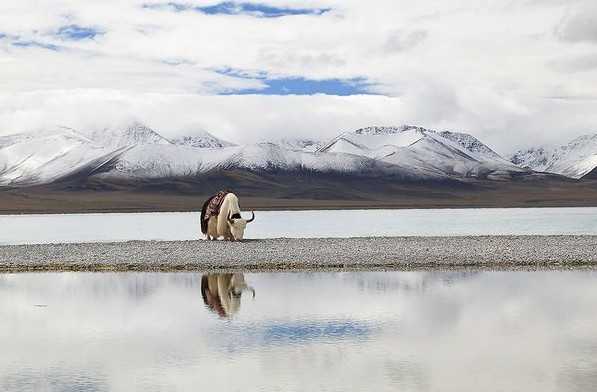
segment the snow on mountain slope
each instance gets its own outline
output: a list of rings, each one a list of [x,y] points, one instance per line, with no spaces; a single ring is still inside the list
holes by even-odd
[[[93,172],[122,153],[125,149],[107,149],[102,146],[95,145],[87,138],[72,129],[61,127],[56,129],[32,134],[18,134],[0,138],[0,185],[32,185],[51,182],[78,172],[88,171]]]
[[[407,148],[400,149],[390,156],[383,159],[387,162],[407,164],[418,167],[429,172],[442,173],[449,176],[464,177],[491,177],[495,178],[508,177],[510,173],[521,171],[520,169],[500,158],[486,157],[461,148],[459,144],[448,141],[437,134],[432,133]]]
[[[400,127],[375,127],[365,128],[343,134],[334,139],[319,150],[321,152],[333,152],[360,155],[384,161],[400,167],[416,170],[424,176],[446,176],[469,177],[493,175],[498,177],[507,176],[513,172],[519,172],[523,170],[504,159],[477,139],[468,134],[447,132],[439,133],[435,131],[413,126],[404,126]]]
[[[344,153],[374,157],[382,155],[387,148],[406,147],[425,137],[424,129],[416,127],[404,126],[399,128],[393,127],[372,127],[360,129],[353,132],[344,133],[333,139],[317,151],[321,152],[327,152]]]
[[[325,145],[310,139],[288,138],[245,146],[234,146],[206,132],[200,132],[170,140],[138,122],[128,127],[90,131],[79,131],[63,127],[40,133],[14,135],[0,138],[0,185],[25,185],[45,183],[73,175],[92,175],[101,171],[103,176],[113,176],[143,178],[194,176],[221,169],[245,169],[259,171],[303,171],[387,175],[420,180],[477,177],[501,179],[524,170],[505,160],[475,138],[464,133],[438,132],[414,126],[392,127],[370,127],[342,134]]]
[[[274,143],[258,143],[260,144],[246,146],[242,148],[230,159],[228,163],[231,167],[242,168],[248,168],[254,170],[309,170],[323,172],[358,173],[374,169],[383,172],[408,176],[414,174],[407,170],[400,170],[392,168],[388,165],[382,164],[366,157],[362,157],[345,154],[326,154],[287,150]]]
[[[294,151],[311,152],[315,152],[322,147],[323,143],[317,140],[305,138],[282,138],[271,140],[270,142],[279,146],[284,149]]]
[[[115,169],[111,172],[105,174],[105,176],[127,176],[147,178],[194,176],[203,174],[216,169],[246,169],[258,171],[288,171],[305,170],[323,172],[356,173],[370,170],[407,177],[414,177],[418,174],[406,168],[402,169],[364,157],[341,154],[322,154],[288,150],[273,143],[260,143],[255,145],[227,147],[218,149],[204,149],[199,155],[196,149],[191,147],[174,145],[166,146],[149,145],[137,146],[127,151],[120,157]]]
[[[201,144],[209,143],[213,146],[229,144],[206,133],[193,135],[178,141],[181,145],[174,144],[153,130],[139,123],[134,123],[128,127],[86,131],[78,131],[64,126],[41,132],[17,134],[0,138],[0,185],[32,185],[52,182],[71,175],[83,173],[93,173],[107,163],[112,163],[119,168],[125,168],[136,173],[150,172],[155,178],[160,172],[166,175],[172,174],[181,175],[208,170],[204,168],[190,170],[191,163],[203,162],[196,147]],[[219,156],[217,152],[207,154],[209,159],[204,159],[207,165],[218,160],[210,157]],[[130,149],[135,151],[126,155]]]
[[[524,168],[529,168],[538,171],[544,171],[549,165],[555,150],[555,149],[547,147],[534,147],[527,150],[522,150],[518,151],[510,157],[510,161],[517,166]]]
[[[106,174],[110,175],[154,178],[161,177],[184,176],[192,176],[208,172],[226,162],[234,153],[237,147],[231,147],[219,149],[198,149],[194,147],[173,144],[163,145],[148,144],[135,146],[121,155],[113,171]]]
[[[471,135],[464,133],[456,132],[444,131],[439,134],[443,137],[456,143],[457,143],[468,151],[477,154],[481,156],[489,157],[496,160],[504,160],[501,156],[495,152],[476,138]]]
[[[196,131],[171,139],[171,141],[173,144],[186,146],[198,148],[219,148],[235,146],[235,144],[218,138],[206,131],[200,130],[201,131]]]
[[[566,145],[555,148],[534,148],[519,151],[510,158],[512,162],[522,167],[528,167],[536,171],[541,171],[559,174],[576,179],[583,177],[597,167],[597,134],[595,135],[586,135],[575,139]]]
[[[84,133],[87,137],[95,143],[104,147],[117,149],[123,147],[148,144],[154,144],[165,145],[172,144],[171,142],[150,128],[138,122],[136,122],[126,127],[120,128],[107,128],[98,130],[94,130]]]

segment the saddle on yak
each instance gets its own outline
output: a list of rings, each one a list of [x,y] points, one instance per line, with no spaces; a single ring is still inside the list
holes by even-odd
[[[201,230],[203,234],[207,234],[207,228],[209,219],[213,216],[217,216],[220,212],[220,208],[225,197],[231,191],[219,191],[217,194],[211,197],[206,200],[202,207],[201,216]]]

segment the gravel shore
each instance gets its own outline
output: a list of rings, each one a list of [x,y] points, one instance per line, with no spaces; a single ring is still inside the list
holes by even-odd
[[[268,270],[351,268],[377,269],[381,268],[406,269],[474,267],[503,269],[508,268],[560,268],[590,266],[597,266],[597,236],[480,236],[476,237],[409,237],[322,239],[281,239],[249,240],[239,243],[216,241],[138,241],[114,243],[90,243],[0,246],[0,271],[59,270],[99,271],[106,270],[216,270],[221,269]]]

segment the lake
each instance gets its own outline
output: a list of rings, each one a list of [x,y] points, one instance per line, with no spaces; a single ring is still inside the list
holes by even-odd
[[[590,391],[597,385],[597,271],[507,272],[372,272],[215,274],[193,273],[25,273],[0,275],[0,389],[8,391],[254,391]]]
[[[309,237],[413,236],[519,235],[597,234],[597,208],[498,208],[494,209],[422,209],[400,210],[335,210],[301,211],[257,211],[255,220],[247,229],[246,238]],[[108,213],[102,214],[26,215],[0,215],[0,244],[52,243],[142,240],[189,240],[202,238],[199,225],[200,213]]]

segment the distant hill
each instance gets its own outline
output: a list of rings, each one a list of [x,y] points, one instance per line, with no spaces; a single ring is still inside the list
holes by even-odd
[[[581,136],[575,139],[565,145],[553,148],[545,147],[535,147],[525,150],[518,151],[510,157],[511,162],[521,167],[531,169],[535,171],[554,173],[577,179],[587,175],[597,167],[597,134]]]

